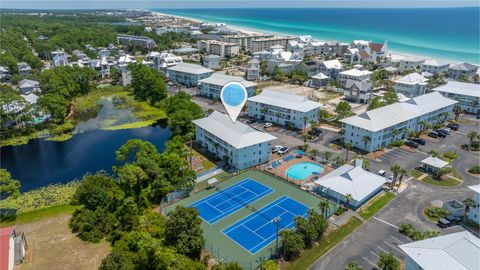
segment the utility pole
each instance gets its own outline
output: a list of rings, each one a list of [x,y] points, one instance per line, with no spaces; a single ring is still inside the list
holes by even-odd
[[[277,217],[276,217],[271,221],[274,222],[276,225],[276,251],[278,255],[279,248],[278,244],[279,232],[279,223],[281,219],[279,216]]]

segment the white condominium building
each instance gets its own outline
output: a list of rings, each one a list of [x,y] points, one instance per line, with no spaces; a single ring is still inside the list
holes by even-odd
[[[362,114],[342,119],[342,125],[344,132],[343,139],[345,143],[352,143],[353,147],[365,150],[370,152],[386,146],[397,140],[406,138],[410,132],[424,129],[426,125],[435,125],[446,121],[451,118],[454,106],[457,102],[443,96],[436,92],[431,93],[409,99],[403,102],[399,102],[362,113]]]
[[[296,95],[265,89],[261,94],[248,98],[248,113],[250,117],[281,125],[298,129],[303,129],[309,127],[311,121],[318,121],[318,115],[321,105],[320,103],[309,100],[303,96]]]
[[[223,57],[231,57],[236,55],[239,54],[240,48],[239,44],[237,43],[233,43],[214,40],[201,40],[197,42],[197,47],[198,47],[200,51],[207,52],[205,53],[210,54],[217,55]]]
[[[167,69],[167,75],[170,80],[175,81],[183,85],[190,87],[198,85],[199,81],[208,77],[213,73],[213,70],[204,67],[200,65],[187,63],[178,63],[178,64]]]
[[[248,81],[241,77],[235,76],[226,75],[221,73],[213,73],[210,77],[200,80],[200,94],[206,97],[213,99],[220,99],[220,93],[224,85],[231,82],[237,82],[242,84],[246,88],[248,96],[254,96],[257,84],[253,82]]]
[[[457,80],[462,78],[471,79],[472,79],[478,70],[478,66],[468,63],[457,63],[459,64],[450,65],[448,69],[448,75],[449,77]]]
[[[448,62],[446,62],[435,60],[426,60],[422,65],[422,67],[421,71],[423,72],[427,72],[432,74],[436,74],[447,73],[450,65]]]
[[[359,70],[355,68],[349,70],[343,71],[339,73],[338,81],[343,85],[345,86],[347,81],[347,80],[360,81],[368,81],[372,78],[371,77],[372,72],[371,72],[367,70]]]
[[[196,127],[196,141],[201,145],[236,169],[240,170],[268,162],[271,154],[271,142],[277,138],[269,134],[258,131],[244,124],[239,121],[233,122],[228,115],[215,111],[207,117],[193,121]]]
[[[478,84],[450,81],[446,84],[433,89],[441,94],[446,97],[457,101],[464,111],[477,114],[480,113],[480,85]]]
[[[287,50],[287,44],[289,40],[294,40],[297,38],[291,37],[273,37],[269,38],[264,38],[256,39],[252,40],[252,47],[251,51],[253,52],[268,51],[270,47],[277,45],[282,46],[283,50]]]
[[[394,88],[397,94],[402,94],[407,97],[414,97],[419,96],[425,94],[428,83],[428,79],[419,74],[415,72],[403,77],[395,81]]]

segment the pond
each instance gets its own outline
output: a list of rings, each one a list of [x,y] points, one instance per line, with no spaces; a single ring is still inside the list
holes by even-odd
[[[111,172],[111,167],[116,164],[115,151],[130,139],[139,139],[148,141],[154,144],[160,152],[164,150],[164,144],[171,136],[170,130],[165,123],[160,122],[155,125],[142,128],[110,131],[100,130],[94,130],[76,134],[69,140],[60,142],[35,139],[24,145],[0,147],[0,167],[8,170],[14,179],[20,180],[22,192],[51,184],[68,182],[76,178],[81,178],[86,172],[94,173],[101,170]]]

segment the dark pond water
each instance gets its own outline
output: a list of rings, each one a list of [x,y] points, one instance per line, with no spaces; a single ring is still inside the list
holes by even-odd
[[[96,130],[77,134],[69,140],[61,142],[47,141],[39,139],[33,140],[24,145],[4,147],[0,148],[1,156],[0,163],[0,167],[6,169],[11,173],[13,178],[21,181],[22,191],[26,191],[54,183],[61,183],[70,181],[76,178],[81,178],[85,173],[89,172],[94,173],[100,170],[104,170],[110,172],[112,165],[117,164],[115,158],[115,152],[122,145],[130,139],[140,139],[148,141],[154,144],[160,152],[164,150],[164,143],[170,138],[171,134],[170,130],[163,122],[153,126],[142,128],[112,131]]]

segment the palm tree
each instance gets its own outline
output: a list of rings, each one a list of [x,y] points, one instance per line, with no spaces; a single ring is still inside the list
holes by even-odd
[[[475,140],[478,139],[479,135],[479,133],[475,131],[472,131],[467,134],[467,135],[470,141],[470,145],[473,145]]]
[[[308,121],[310,122],[310,126],[312,129],[316,127],[316,123],[317,124],[315,120],[311,119],[313,120]]]
[[[398,164],[395,164],[390,167],[390,171],[392,172],[393,176],[391,187],[393,188],[396,182],[397,178],[399,174],[402,169]]]
[[[434,170],[433,174],[434,178],[436,178],[438,180],[442,180],[442,176],[451,172],[451,169],[449,168],[443,167],[445,168],[439,168],[435,170]]]
[[[332,158],[333,154],[333,153],[329,151],[325,151],[324,153],[325,159],[327,162]]]
[[[399,173],[398,180],[398,187],[400,187],[402,183],[402,180],[405,175],[407,175],[407,170],[403,168],[401,168],[398,173]]]
[[[321,200],[318,205],[322,214],[323,217],[326,218],[328,217],[329,203],[327,201]]]
[[[368,159],[364,159],[362,164],[362,168],[366,170],[368,170],[368,169],[370,165],[370,161]]]
[[[433,157],[439,158],[441,157],[441,153],[435,150],[432,150],[428,152],[429,155]]]
[[[350,143],[346,143],[344,146],[346,150],[346,156],[345,161],[348,162],[349,152],[352,148],[352,143],[348,142]]]
[[[427,122],[422,120],[422,121],[419,122],[420,128],[421,126],[420,131],[421,131],[425,130],[427,125]]]
[[[463,200],[463,203],[465,207],[464,220],[465,221],[470,211],[471,206],[473,206],[474,202],[471,198],[465,198],[467,199]]]
[[[350,194],[348,192],[345,196],[345,197],[346,202],[347,208],[350,202],[351,199],[352,201],[353,196]]]
[[[305,116],[303,118],[304,123],[303,128],[304,126],[304,142],[305,144],[307,139],[306,126],[307,122],[308,118],[309,117]]]
[[[310,154],[312,154],[315,158],[319,153],[320,151],[314,148],[311,150],[310,149]]]
[[[363,141],[365,145],[365,149],[367,152],[367,144],[371,141],[371,137],[370,137],[366,135],[362,137],[362,143]]]
[[[395,140],[397,135],[400,133],[398,129],[394,128],[391,133],[392,133],[393,137],[394,141]]]

